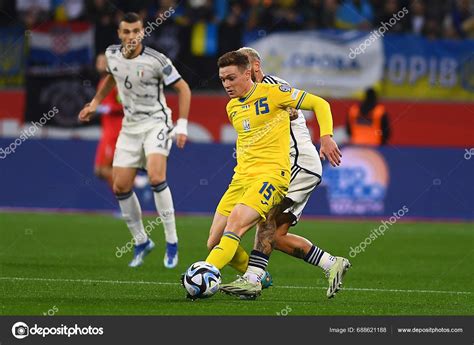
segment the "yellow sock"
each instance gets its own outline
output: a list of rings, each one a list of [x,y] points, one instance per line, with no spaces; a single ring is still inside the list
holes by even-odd
[[[231,232],[227,231],[223,235],[218,245],[214,247],[208,256],[205,261],[213,265],[220,270],[231,261],[235,254],[239,245],[240,241],[240,237]]]
[[[248,255],[243,247],[239,245],[234,256],[230,262],[228,264],[241,273],[245,273],[246,272],[249,260],[249,255]]]

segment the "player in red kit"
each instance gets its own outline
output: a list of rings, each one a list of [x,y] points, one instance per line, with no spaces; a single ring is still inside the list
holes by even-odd
[[[97,112],[100,116],[101,120],[102,131],[101,138],[98,145],[96,153],[94,171],[96,176],[106,181],[112,189],[112,165],[115,149],[117,139],[122,126],[123,110],[116,87],[114,87],[97,108]],[[96,68],[100,75],[101,79],[97,87],[99,90],[104,81],[104,78],[107,74],[106,70],[107,64],[105,54],[99,54],[96,59]]]

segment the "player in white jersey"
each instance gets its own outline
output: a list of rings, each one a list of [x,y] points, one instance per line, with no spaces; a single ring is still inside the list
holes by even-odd
[[[322,169],[321,161],[318,153],[312,142],[311,136],[307,127],[305,117],[301,110],[292,109],[288,109],[290,113],[290,136],[290,152],[291,174],[290,187],[286,198],[293,200],[293,205],[287,208],[284,213],[287,213],[291,219],[291,225],[296,225],[313,190],[321,183]],[[262,83],[275,84],[283,84],[290,85],[286,81],[275,76],[265,75],[262,72],[260,77],[255,75],[256,80]],[[252,58],[250,57],[252,64]]]
[[[119,25],[118,34],[122,45],[112,45],[107,48],[106,53],[109,74],[91,102],[85,106],[78,116],[81,121],[88,121],[100,103],[114,85],[116,85],[123,105],[125,115],[122,124],[122,128],[117,142],[113,165],[113,189],[119,203],[124,218],[135,242],[134,258],[128,266],[133,267],[141,265],[145,256],[153,249],[154,244],[144,229],[140,204],[133,190],[134,179],[139,168],[146,168],[153,191],[156,207],[164,227],[166,242],[165,267],[172,268],[176,266],[178,261],[177,237],[172,196],[166,181],[166,165],[172,142],[172,136],[176,135],[177,147],[183,148],[187,139],[187,120],[190,106],[191,92],[188,85],[182,78],[169,59],[164,55],[142,44],[141,41],[144,36],[143,22],[136,13],[126,13]],[[178,93],[180,113],[176,128],[173,128],[170,109],[167,105],[163,91],[164,86],[171,86]]]
[[[311,139],[304,115],[301,110],[288,108],[290,115],[290,125],[291,145],[290,150],[291,178],[288,192],[277,210],[257,232],[254,249],[261,254],[256,257],[250,256],[247,270],[243,276],[233,283],[220,286],[222,291],[238,295],[255,295],[255,284],[262,278],[262,287],[272,283],[268,273],[263,274],[262,260],[268,260],[270,254],[273,249],[279,250],[323,269],[328,279],[327,297],[332,299],[339,290],[342,284],[342,279],[350,264],[348,260],[342,257],[336,257],[319,248],[306,238],[294,234],[288,233],[290,227],[296,225],[311,194],[321,181],[322,171],[321,159],[327,157],[333,166],[339,166],[341,157],[336,157],[330,153],[329,147],[335,144],[329,136],[321,141],[321,154],[319,155]],[[261,65],[261,58],[258,52],[252,48],[245,47],[237,50],[248,55],[251,65],[252,79],[257,82],[273,84],[289,84],[284,80],[274,76],[264,75]],[[273,232],[275,231],[274,244],[268,243]]]

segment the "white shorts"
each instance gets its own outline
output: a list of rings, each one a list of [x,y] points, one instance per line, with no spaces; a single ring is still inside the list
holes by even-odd
[[[292,222],[292,226],[296,225],[299,220],[312,192],[321,182],[321,176],[313,172],[304,169],[296,165],[292,173],[292,177],[286,197],[290,199],[294,202],[292,206],[284,211],[284,213],[289,213],[293,214],[297,218]]]
[[[114,168],[115,167],[146,168],[146,157],[151,154],[156,153],[168,156],[172,145],[172,140],[169,135],[169,128],[163,123],[155,126],[146,132],[134,134],[121,131],[118,138],[113,163]]]

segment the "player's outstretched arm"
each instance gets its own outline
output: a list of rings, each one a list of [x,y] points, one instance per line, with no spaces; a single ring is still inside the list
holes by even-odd
[[[187,125],[191,99],[191,91],[186,81],[181,79],[172,86],[178,94],[179,112],[179,118],[177,122],[176,131],[177,136],[176,143],[179,148],[183,148],[186,142],[187,138]]]
[[[332,137],[333,133],[333,121],[329,103],[322,98],[306,92],[300,106],[300,109],[308,110],[312,110],[316,115],[320,129],[321,146],[320,149],[320,156],[323,160],[327,158],[332,166],[340,166],[342,154]]]
[[[105,78],[104,82],[100,88],[91,102],[86,104],[79,114],[79,121],[86,122],[90,121],[91,116],[96,112],[98,106],[108,94],[112,89],[115,85],[115,81],[112,75],[108,74]]]

